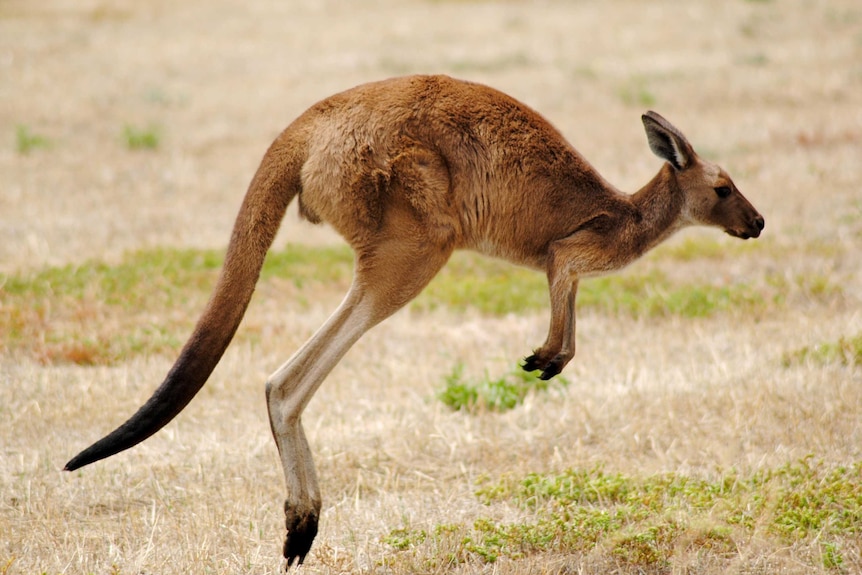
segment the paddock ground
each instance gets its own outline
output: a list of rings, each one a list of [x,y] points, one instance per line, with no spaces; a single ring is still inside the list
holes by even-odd
[[[60,471],[68,458],[128,416],[146,399],[172,363],[178,346],[90,366],[34,352],[50,338],[53,317],[110,339],[127,337],[123,315],[94,304],[75,319],[56,308],[39,310],[46,332],[21,343],[9,319],[33,311],[6,287],[47,269],[97,260],[116,266],[138,250],[223,249],[244,191],[267,145],[299,112],[331,93],[371,80],[411,73],[443,73],[492,85],[539,109],[615,186],[635,192],[661,165],[647,147],[639,114],[655,108],[684,131],[701,154],[723,165],[767,220],[763,238],[743,245],[713,230],[686,230],[661,251],[623,272],[640,278],[655,270],[679,285],[752,286],[762,305],[696,317],[674,314],[639,316],[586,307],[579,315],[578,355],[566,372],[568,388],[531,396],[506,414],[451,412],[434,395],[459,363],[468,377],[503,374],[545,338],[547,309],[498,315],[442,307],[402,311],[362,339],[326,381],[303,416],[325,494],[321,530],[302,573],[430,572],[491,573],[849,573],[862,571],[860,533],[821,525],[805,536],[781,538],[762,525],[722,534],[720,549],[705,539],[676,540],[658,561],[619,554],[624,531],[585,551],[552,550],[505,555],[492,563],[467,552],[455,567],[444,562],[452,548],[420,541],[415,534],[474,529],[478,520],[530,525],[536,511],[505,499],[487,504],[475,494],[481,485],[566,470],[597,470],[641,479],[667,474],[710,480],[736,472],[742,478],[808,461],[825,471],[862,467],[862,375],[853,361],[793,356],[862,334],[862,5],[857,1],[542,1],[225,1],[3,0],[0,7],[0,318],[6,322],[0,337],[0,574],[280,573],[283,481],[265,412],[262,383],[325,319],[344,295],[341,284],[296,291],[286,282],[262,285],[238,337],[200,396],[165,430],[128,452],[73,474]],[[341,244],[331,231],[299,221],[291,210],[275,247],[299,244],[313,249]],[[148,329],[193,323],[203,302],[139,311]],[[392,533],[414,534],[414,548],[393,547]],[[154,138],[153,149],[132,146],[135,136]],[[678,509],[675,516],[650,519],[688,525]]]

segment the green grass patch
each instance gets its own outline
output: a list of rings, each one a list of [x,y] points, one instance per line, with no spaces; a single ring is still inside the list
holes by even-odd
[[[783,358],[783,362],[786,367],[810,362],[818,365],[839,364],[850,366],[862,365],[862,332],[853,336],[840,337],[837,341],[823,343],[805,347],[786,353]]]
[[[261,272],[261,280],[266,281],[272,278],[288,279],[299,289],[310,283],[338,283],[347,285],[352,277],[354,256],[352,251],[346,246],[305,247],[300,245],[290,244],[283,249],[271,251],[267,256]]]
[[[397,529],[383,539],[397,554],[388,562],[392,567],[400,556],[409,564],[411,552],[427,558],[430,549],[446,549],[442,562],[452,566],[467,563],[492,563],[501,558],[517,559],[542,553],[587,554],[601,548],[618,563],[648,572],[667,569],[676,554],[693,551],[722,558],[736,554],[738,543],[757,538],[775,540],[781,545],[798,544],[820,545],[820,566],[830,568],[842,565],[841,549],[862,535],[862,462],[846,467],[831,467],[808,458],[771,470],[760,471],[744,476],[732,470],[711,479],[695,478],[676,473],[642,477],[607,473],[598,468],[590,470],[571,470],[557,474],[535,474],[480,483],[477,495],[485,504],[506,503],[524,509],[527,520],[507,523],[482,517],[471,524],[447,525],[444,530]]]
[[[757,312],[764,308],[765,299],[759,291],[744,283],[721,285],[705,284],[675,284],[658,270],[645,275],[627,275],[592,278],[582,281],[579,287],[577,306],[582,309],[596,309],[603,312],[641,317],[656,317],[677,316],[690,318],[711,316],[719,313],[735,311]]]
[[[467,380],[463,374],[463,364],[458,364],[446,378],[444,388],[437,393],[437,398],[453,410],[464,410],[470,413],[490,411],[501,412],[510,410],[520,405],[531,391],[537,393],[546,392],[552,387],[563,388],[569,385],[568,380],[559,376],[549,381],[540,380],[538,372],[528,373],[518,367],[498,378],[485,377],[477,380]]]
[[[723,242],[717,239],[702,237],[694,237],[688,236],[680,241],[664,244],[657,247],[648,257],[656,259],[668,259],[686,262],[700,260],[723,260],[729,258],[736,258],[756,252],[764,250],[765,240],[745,242]]]
[[[755,240],[743,241],[719,235],[713,229],[712,233],[696,233],[682,234],[671,240],[658,246],[644,257],[645,261],[693,262],[698,261],[721,261],[748,258],[753,256],[766,257],[773,261],[804,256],[809,256],[822,259],[834,259],[842,256],[846,250],[838,243],[815,238],[806,241],[803,245],[783,243],[772,236],[764,237]]]
[[[137,354],[174,353],[189,333],[214,286],[223,262],[221,250],[166,249],[160,248],[129,253],[117,264],[91,260],[79,265],[51,267],[29,274],[0,277],[0,330],[4,335],[0,348],[18,350],[45,363],[112,364]],[[310,250],[299,246],[290,246],[269,255],[262,270],[263,281],[286,277],[298,290],[309,284],[338,281],[346,286],[351,274],[351,252],[345,248],[318,248]]]
[[[53,296],[81,299],[90,294],[98,295],[109,303],[120,303],[130,308],[146,305],[155,298],[160,303],[169,303],[174,296],[180,296],[185,292],[203,288],[213,280],[223,260],[220,251],[161,249],[135,251],[126,255],[120,263],[112,264],[94,260],[78,265],[50,267],[31,275],[6,277],[2,284],[4,296],[44,298]]]
[[[37,149],[42,149],[50,147],[51,143],[47,137],[33,132],[27,125],[19,125],[16,127],[15,140],[15,149],[19,154],[26,155]]]
[[[755,288],[743,283],[724,285],[686,283],[676,284],[660,271],[651,271],[645,274],[626,273],[582,280],[579,285],[577,305],[580,310],[593,309],[601,312],[639,317],[681,316],[686,317],[703,317],[734,310],[750,312],[760,310],[767,302],[767,298]],[[489,315],[501,315],[542,310],[549,308],[547,281],[544,274],[468,252],[458,252],[412,305],[416,309],[431,309],[441,306],[455,310],[475,309]]]
[[[827,275],[816,273],[797,274],[792,276],[773,272],[765,276],[766,283],[772,291],[775,303],[783,304],[788,298],[802,302],[816,301],[820,302],[840,299],[844,294],[843,287]]]
[[[822,565],[827,569],[841,570],[843,566],[844,562],[843,556],[841,550],[841,546],[832,541],[827,541],[822,544],[821,561]]]
[[[426,310],[443,306],[450,310],[463,311],[467,309],[475,309],[485,314],[498,316],[547,308],[549,300],[546,277],[542,273],[469,252],[457,252],[412,304],[415,309]]]
[[[82,264],[47,268],[33,274],[7,277],[0,280],[0,329],[7,335],[2,346],[20,350],[46,363],[111,364],[131,355],[142,353],[158,353],[176,349],[181,343],[181,333],[188,330],[195,318],[185,313],[177,314],[178,309],[193,308],[200,312],[206,296],[217,276],[222,257],[214,251],[156,249],[130,253],[117,265],[93,260]]]
[[[154,150],[158,148],[161,142],[161,129],[152,125],[144,128],[126,124],[123,129],[122,136],[127,148],[131,150]]]
[[[84,364],[114,363],[130,355],[174,351],[188,334],[216,282],[223,259],[223,251],[161,248],[131,252],[117,263],[89,261],[76,265],[53,267],[18,275],[0,276],[0,329],[4,334],[0,347],[21,350],[48,363],[69,361]],[[579,287],[578,307],[603,313],[651,317],[667,316],[704,317],[719,313],[759,311],[769,299],[748,285],[676,284],[658,270],[643,274],[624,274],[584,280]],[[493,316],[548,309],[548,290],[544,274],[471,253],[458,253],[411,305],[419,311],[443,307],[456,313],[471,309]],[[318,296],[322,285],[346,292],[352,276],[353,253],[346,246],[320,247],[289,245],[268,255],[261,273],[261,285],[278,281],[279,289],[268,293],[290,298],[293,306]],[[482,394],[465,400],[488,406],[495,402],[502,408],[514,388],[529,384],[508,376],[495,387],[488,381]],[[811,285],[808,291],[815,297],[820,287]],[[500,397],[487,402],[496,391]]]

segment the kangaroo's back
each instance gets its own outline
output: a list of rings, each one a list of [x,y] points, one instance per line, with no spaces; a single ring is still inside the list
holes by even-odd
[[[425,197],[410,199],[414,205],[420,205],[454,231],[456,247],[472,249],[535,266],[545,265],[540,256],[548,241],[564,232],[561,227],[576,227],[595,213],[596,203],[618,204],[621,197],[545,118],[526,105],[491,87],[441,76],[409,76],[362,85],[319,102],[297,120],[295,129],[307,131],[308,159],[302,170],[301,212],[312,221],[327,221],[350,241],[358,226],[373,226],[382,215],[383,196],[404,189],[389,185],[406,150],[421,149],[426,160],[435,156],[445,167],[447,186],[427,187],[417,192]],[[568,220],[546,217],[549,210],[568,214]]]

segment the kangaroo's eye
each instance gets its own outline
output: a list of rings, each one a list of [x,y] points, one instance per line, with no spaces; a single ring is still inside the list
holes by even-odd
[[[731,188],[727,186],[722,186],[714,188],[714,189],[719,198],[727,198],[731,193]]]

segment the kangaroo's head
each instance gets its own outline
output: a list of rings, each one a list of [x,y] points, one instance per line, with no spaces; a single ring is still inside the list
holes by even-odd
[[[683,195],[682,217],[685,223],[719,227],[729,234],[742,239],[757,238],[764,228],[765,220],[747,199],[742,195],[725,170],[715,164],[700,158],[682,133],[659,114],[650,111],[642,116],[650,147],[655,154],[670,163],[677,186]]]

